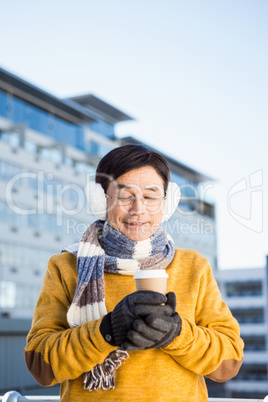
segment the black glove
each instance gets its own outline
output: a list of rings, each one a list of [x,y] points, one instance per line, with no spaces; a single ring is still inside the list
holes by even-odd
[[[176,306],[176,297],[175,293],[171,292],[167,295],[167,300],[166,305],[169,305],[172,310],[172,315],[150,314],[142,319],[138,319],[133,322],[133,328],[127,333],[128,340],[121,345],[122,350],[143,350],[153,348],[161,348],[165,347],[171,343],[173,339],[179,335],[181,330],[181,319],[179,315],[175,310]]]
[[[174,313],[171,317],[163,316],[148,315],[144,321],[141,319],[137,319],[133,324],[133,328],[127,333],[128,340],[121,345],[121,349],[128,351],[139,350],[144,350],[154,348],[163,348],[167,346],[180,334],[181,328],[181,319],[178,313]]]
[[[113,346],[121,346],[123,342],[127,340],[127,334],[133,326],[133,322],[139,318],[148,316],[152,314],[158,316],[170,316],[174,310],[169,304],[165,304],[167,300],[166,296],[160,293],[146,290],[142,290],[133,293],[127,296],[118,303],[112,312],[108,314],[104,317],[100,326],[100,331],[104,339]]]

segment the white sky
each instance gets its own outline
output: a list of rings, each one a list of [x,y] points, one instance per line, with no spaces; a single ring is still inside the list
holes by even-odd
[[[268,62],[268,2],[264,0],[191,0],[101,0],[51,1],[39,2],[32,0],[0,0],[0,66],[59,97],[92,93],[136,118],[135,122],[120,124],[117,128],[117,136],[132,135],[217,180],[208,196],[216,201],[217,207],[219,267],[223,268],[240,267],[260,267],[265,265],[265,256],[268,252],[267,204],[268,144],[267,134]]]

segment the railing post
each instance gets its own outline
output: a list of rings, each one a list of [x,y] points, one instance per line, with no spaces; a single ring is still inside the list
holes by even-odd
[[[7,392],[3,397],[3,400],[1,401],[6,402],[17,402],[20,400],[17,398],[21,397],[21,394],[16,391],[11,391]]]

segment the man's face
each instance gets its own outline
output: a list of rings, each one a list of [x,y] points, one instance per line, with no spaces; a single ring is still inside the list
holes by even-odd
[[[141,241],[147,239],[155,233],[161,224],[164,205],[164,185],[163,180],[153,167],[148,166],[132,170],[119,177],[114,181],[110,183],[106,192],[108,196],[113,197],[112,199],[107,198],[107,221],[109,225],[123,234],[128,238],[134,241]],[[146,200],[157,198],[158,205],[144,205],[140,198],[132,202],[119,199],[124,198],[135,197],[142,197]]]

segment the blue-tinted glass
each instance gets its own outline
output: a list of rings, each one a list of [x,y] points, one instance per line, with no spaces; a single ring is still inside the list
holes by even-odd
[[[4,117],[7,117],[7,104],[8,106],[7,94],[3,92],[0,89],[0,115]]]
[[[59,142],[64,142],[83,151],[85,146],[84,141],[84,130],[83,126],[73,124],[51,115],[47,112],[41,109],[15,97],[11,97],[12,107],[12,120],[16,123],[26,123],[28,127],[44,134],[52,137]],[[0,115],[7,117],[8,101],[8,97],[4,92],[0,91]],[[107,136],[114,136],[113,130],[113,126],[100,122],[100,126],[98,131]]]
[[[89,126],[91,130],[108,138],[115,139],[114,126],[103,121],[95,121],[91,123],[90,122]]]
[[[173,172],[171,172],[171,181],[175,182],[180,187],[181,193],[183,197],[191,197],[198,198],[198,184],[186,179],[185,177],[181,176],[180,175]]]
[[[45,134],[49,134],[49,114],[46,112],[40,109],[21,100],[14,97],[12,101],[12,105],[13,105],[12,109],[13,113],[12,114],[12,118],[15,123],[27,123],[28,127]]]
[[[7,180],[11,179],[12,177],[21,172],[21,171],[20,167],[10,163],[8,163],[2,160],[0,160],[0,179]]]
[[[54,137],[56,141],[60,142],[64,142],[72,146],[83,150],[84,148],[84,131],[82,126],[75,125],[57,118],[55,118],[54,123]]]
[[[19,146],[20,142],[20,135],[18,133],[14,132],[4,132],[4,131],[0,133],[0,136],[1,140],[2,140],[9,144],[13,147],[15,147]]]
[[[100,145],[94,141],[92,140],[88,143],[87,152],[91,155],[98,155],[99,151],[99,149]]]
[[[85,150],[84,132],[84,128],[81,126],[77,126],[76,133],[76,147],[81,150]]]

